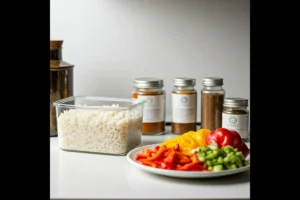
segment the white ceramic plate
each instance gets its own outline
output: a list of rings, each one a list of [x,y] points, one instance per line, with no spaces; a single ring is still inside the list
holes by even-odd
[[[225,170],[217,172],[197,171],[187,171],[171,170],[155,168],[143,165],[137,161],[135,159],[136,154],[141,153],[144,148],[149,148],[153,149],[156,145],[157,146],[161,144],[151,144],[153,145],[148,145],[139,147],[132,150],[126,156],[129,163],[140,169],[148,172],[162,175],[166,176],[182,178],[209,178],[218,177],[236,174],[239,173],[246,171],[250,169],[250,165],[235,169],[229,170]],[[245,159],[249,160],[250,155]]]

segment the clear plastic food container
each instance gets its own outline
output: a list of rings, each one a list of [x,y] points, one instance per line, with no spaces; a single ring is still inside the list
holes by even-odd
[[[59,147],[64,150],[99,153],[103,154],[124,155],[131,150],[141,144],[141,140],[142,134],[141,130],[142,126],[143,110],[145,104],[144,100],[130,99],[108,98],[104,97],[78,96],[73,96],[53,102],[56,108],[57,126]]]

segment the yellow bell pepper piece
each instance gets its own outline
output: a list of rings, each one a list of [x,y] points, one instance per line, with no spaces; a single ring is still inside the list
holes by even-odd
[[[196,132],[194,131],[190,131],[181,135],[167,140],[161,143],[160,146],[161,146],[165,145],[166,147],[171,148],[175,146],[177,144],[179,144],[180,151],[184,152],[189,154],[191,150],[200,146],[200,147],[205,146],[207,145],[206,140],[207,135],[211,132],[209,129],[200,129]]]
[[[187,153],[189,154],[191,150],[198,147],[199,146],[197,141],[191,136],[187,135],[186,135],[183,137],[182,135],[179,141],[179,145],[180,151],[185,152],[183,153]]]
[[[165,141],[160,144],[160,146],[164,146],[164,145],[169,148],[170,148],[176,145],[180,139],[181,136],[177,136],[177,137],[172,138]]]
[[[208,134],[212,131],[208,129],[201,129],[197,131],[197,132],[194,136],[194,138],[198,143],[200,147],[208,145],[207,144],[206,139]]]
[[[202,147],[202,146],[206,146],[207,145],[206,140],[207,135],[212,131],[208,129],[199,129],[197,132],[191,131],[188,132],[183,134],[182,137],[189,136],[193,137],[193,139],[195,139],[197,141],[198,145]]]

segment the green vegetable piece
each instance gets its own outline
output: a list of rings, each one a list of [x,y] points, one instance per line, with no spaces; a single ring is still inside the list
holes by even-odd
[[[220,155],[218,158],[218,162],[219,164],[223,164],[224,162],[222,157]]]
[[[209,155],[213,153],[211,150],[207,150],[209,151],[206,151],[206,155]]]
[[[230,169],[236,169],[237,168],[236,164],[231,164]]]
[[[231,169],[231,165],[228,163],[224,163],[225,169]]]
[[[234,152],[238,152],[238,148],[234,148],[233,150]]]
[[[225,146],[223,150],[228,153],[235,151],[234,150],[232,146],[228,145],[226,146]]]
[[[249,164],[249,162],[247,160],[243,160],[243,162],[244,166],[250,165]]]
[[[198,157],[205,157],[207,155],[203,152],[198,152]]]
[[[227,154],[224,150],[220,149],[220,154],[223,158],[227,156]]]
[[[207,160],[211,160],[216,158],[219,156],[215,153],[212,153],[208,155],[204,158]]]
[[[213,168],[214,173],[215,172],[224,170],[223,169],[223,165],[214,165]]]
[[[213,150],[213,152],[214,153],[218,156],[221,155],[221,150],[220,149],[217,149]]]
[[[243,164],[240,158],[236,157],[235,164],[239,167],[243,167]]]
[[[202,152],[206,152],[210,150],[210,148],[206,146],[205,146],[200,149]]]
[[[242,160],[244,160],[244,157],[241,151],[239,151],[234,154]]]
[[[230,160],[228,156],[223,159],[224,164],[226,164],[230,162]]]
[[[230,152],[226,155],[230,157],[235,156],[235,153],[234,152]]]
[[[213,168],[214,167],[210,166],[206,169],[211,170],[213,171]]]
[[[200,157],[198,156],[199,161],[201,162],[205,162],[206,158],[205,160],[205,157]]]
[[[218,164],[218,159],[213,159],[212,161],[212,165],[218,165],[219,163]]]
[[[218,149],[218,145],[215,143],[213,143],[208,146],[211,150],[215,150]]]
[[[208,160],[205,161],[207,162],[205,162],[207,166],[212,166],[212,161]]]

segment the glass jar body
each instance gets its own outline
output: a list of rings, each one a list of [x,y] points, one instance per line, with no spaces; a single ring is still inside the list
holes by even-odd
[[[213,131],[217,128],[220,128],[222,125],[222,115],[224,99],[225,95],[225,91],[222,86],[204,86],[201,91],[201,128],[209,129],[209,130]]]
[[[222,119],[222,127],[225,128],[232,130],[234,130],[239,133],[243,141],[246,142],[248,141],[249,133],[249,111],[247,108],[247,106],[233,107],[228,107],[224,106],[223,108]]]
[[[145,135],[159,135],[164,134],[165,130],[166,105],[165,94],[165,92],[163,88],[135,88],[132,92],[132,98],[137,99],[145,100],[146,102],[143,112],[142,134]]]
[[[172,125],[171,132],[174,134],[181,134],[185,133],[189,131],[196,131],[197,121],[196,123],[197,117],[197,91],[192,86],[186,87],[177,87],[175,86],[172,92]]]

